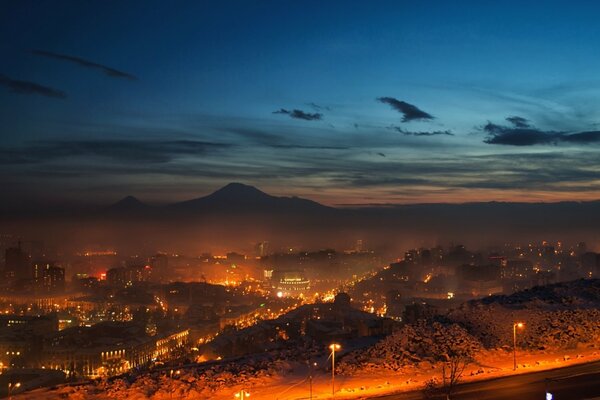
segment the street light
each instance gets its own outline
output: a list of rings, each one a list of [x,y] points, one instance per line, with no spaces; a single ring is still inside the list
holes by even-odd
[[[336,343],[334,343],[329,346],[330,351],[331,349],[332,369],[332,396],[334,396],[335,392],[335,351],[341,349],[340,345]]]
[[[517,328],[522,329],[524,328],[525,324],[522,322],[514,322],[513,325],[513,362],[514,360],[513,370],[517,371],[516,370],[517,368],[516,353],[516,334]]]
[[[8,400],[12,399],[11,398],[12,391],[15,389],[18,389],[21,385],[21,383],[19,382],[12,384],[14,383],[10,382],[8,384]]]
[[[314,399],[313,398],[313,390],[312,386],[313,380],[313,368],[317,366],[317,363],[315,362],[311,363],[309,359],[307,362],[307,363],[309,370],[309,384],[310,396],[310,400]]]
[[[238,399],[243,400],[249,397],[250,397],[250,393],[243,390],[239,391],[241,392],[235,393],[235,398]]]

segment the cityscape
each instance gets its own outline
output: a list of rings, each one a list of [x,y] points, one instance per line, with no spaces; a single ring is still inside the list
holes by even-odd
[[[0,4],[3,62],[0,69],[0,398],[11,400],[215,400],[238,399],[274,400],[365,399],[412,400],[591,400],[600,398],[600,113],[598,3],[582,1],[431,2],[386,1],[236,1],[210,2],[25,0]]]

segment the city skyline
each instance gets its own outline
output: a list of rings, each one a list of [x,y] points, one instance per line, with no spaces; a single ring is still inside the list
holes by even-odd
[[[597,146],[600,142],[599,115],[593,104],[599,96],[600,83],[595,76],[600,60],[595,51],[599,28],[594,20],[598,5],[555,1],[543,4],[465,2],[459,7],[440,2],[426,4],[337,2],[292,4],[273,2],[228,5],[184,3],[175,8],[158,2],[117,4],[65,2],[62,8],[49,3],[18,2],[3,6],[1,34],[12,39],[0,45],[6,60],[0,72],[1,176],[6,192],[1,204],[6,207],[25,204],[110,204],[129,194],[149,203],[165,204],[203,196],[230,182],[242,182],[278,196],[299,196],[333,206],[342,204],[594,200],[599,199]]]

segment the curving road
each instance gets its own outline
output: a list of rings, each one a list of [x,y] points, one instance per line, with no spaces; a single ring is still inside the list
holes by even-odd
[[[600,398],[600,362],[594,362],[574,366],[539,372],[525,374],[460,385],[452,397],[453,400],[545,400],[545,393],[546,387],[554,396],[554,400],[579,400]],[[370,398],[390,400],[415,400],[423,398],[420,392],[411,392],[400,394],[382,396]]]

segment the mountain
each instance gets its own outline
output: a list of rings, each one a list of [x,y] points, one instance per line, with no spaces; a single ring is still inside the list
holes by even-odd
[[[278,197],[267,194],[252,186],[239,183],[231,183],[227,185],[207,196],[191,200],[173,204],[167,207],[172,211],[180,213],[201,213],[224,212],[237,214],[244,213],[260,213],[264,212],[281,214],[282,213],[296,214],[303,213],[319,213],[336,211],[334,208],[328,207],[313,201],[296,197]]]
[[[497,202],[452,204],[420,204],[334,208],[304,198],[272,196],[254,187],[238,183],[231,183],[206,196],[163,206],[149,206],[131,195],[107,207],[55,209],[40,207],[28,212],[0,212],[0,225],[5,231],[24,236],[43,238],[55,238],[60,243],[69,242],[73,247],[96,243],[104,243],[133,251],[148,246],[196,251],[200,248],[229,249],[260,240],[269,241],[273,246],[294,244],[307,248],[319,248],[326,246],[344,248],[359,239],[382,248],[404,249],[408,247],[430,246],[452,242],[475,246],[512,242],[528,242],[541,240],[571,242],[588,241],[596,250],[599,246],[600,202],[520,203]]]
[[[136,215],[144,214],[151,210],[152,207],[144,203],[135,197],[130,195],[111,205],[101,210],[100,214],[109,216],[113,215],[117,216]]]

